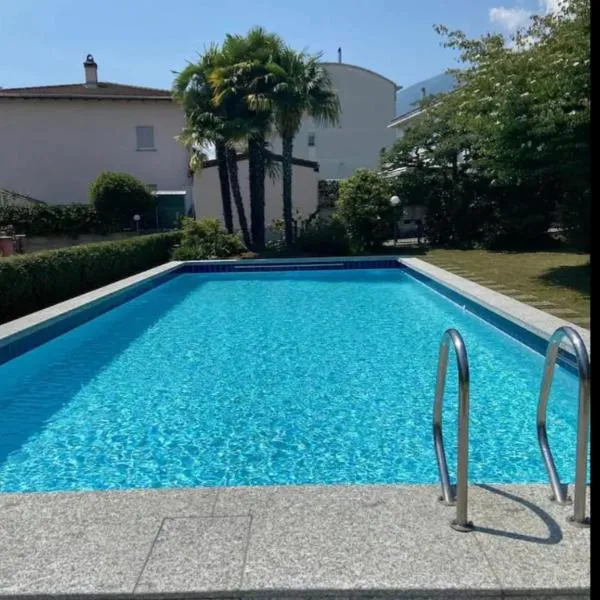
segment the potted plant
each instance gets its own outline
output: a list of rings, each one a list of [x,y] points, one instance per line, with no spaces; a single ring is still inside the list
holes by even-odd
[[[4,225],[0,227],[0,255],[4,256],[8,256],[14,253],[14,237],[15,233],[13,225]]]

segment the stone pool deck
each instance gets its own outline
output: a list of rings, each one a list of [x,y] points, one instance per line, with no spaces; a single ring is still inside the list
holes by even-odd
[[[588,598],[590,583],[590,529],[579,529],[565,522],[573,508],[550,503],[548,485],[495,485],[470,487],[470,517],[477,528],[472,533],[459,533],[448,527],[455,509],[438,504],[439,486],[348,486],[298,486],[65,493],[0,494],[0,599],[9,598],[329,598],[422,598]]]

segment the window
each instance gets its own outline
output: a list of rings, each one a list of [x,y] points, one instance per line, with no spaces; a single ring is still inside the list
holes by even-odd
[[[316,145],[315,142],[315,133],[309,133],[308,136],[308,147],[313,147]]]
[[[136,126],[136,150],[155,150],[154,139],[154,126]]]

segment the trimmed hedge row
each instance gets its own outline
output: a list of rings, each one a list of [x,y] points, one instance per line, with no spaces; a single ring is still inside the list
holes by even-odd
[[[158,265],[168,261],[173,247],[180,239],[179,231],[160,234],[147,235],[126,240],[91,244],[16,256],[0,259],[0,323],[14,319]]]
[[[71,235],[93,233],[107,233],[111,231],[111,227],[101,219],[95,208],[88,204],[66,204],[64,205],[40,205],[24,206],[0,205],[0,227],[13,225],[17,234],[38,235],[64,234]]]

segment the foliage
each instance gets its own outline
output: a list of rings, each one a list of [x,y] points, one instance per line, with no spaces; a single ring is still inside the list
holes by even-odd
[[[330,180],[318,180],[318,204],[319,208],[334,208],[338,199],[339,191],[339,180],[328,179]]]
[[[41,235],[65,234],[72,235],[90,233],[106,233],[109,229],[101,220],[99,215],[93,206],[82,204],[50,205],[37,204],[28,206],[0,205],[0,227],[12,224],[17,234],[24,234],[32,236]]]
[[[339,103],[326,70],[320,63],[320,55],[314,56],[288,48],[279,36],[256,26],[245,35],[227,35],[221,46],[211,45],[196,63],[188,65],[176,78],[173,89],[175,99],[183,105],[186,117],[186,126],[179,140],[192,150],[192,168],[199,168],[204,160],[207,146],[214,143],[218,163],[225,225],[230,233],[232,229],[230,190],[238,212],[238,218],[246,246],[259,251],[265,246],[265,176],[270,169],[267,139],[276,131],[282,139],[283,211],[287,244],[293,242],[292,169],[293,139],[300,127],[302,116],[309,115],[321,123],[335,123],[339,113]],[[238,146],[247,146],[250,200],[250,233],[247,225],[237,172],[236,154]]]
[[[342,222],[337,218],[326,219],[317,217],[314,220],[305,222],[300,225],[296,238],[293,244],[293,249],[301,253],[322,256],[346,256],[351,253],[348,236],[345,228]]]
[[[141,236],[126,240],[91,244],[9,257],[0,260],[0,313],[2,322],[13,319],[142,271],[167,261],[172,247],[178,241],[180,233],[169,233]]]
[[[327,70],[320,64],[321,54],[309,55],[304,52],[298,52],[288,47],[283,47],[266,66],[266,73],[260,76],[266,81],[261,85],[251,85],[260,89],[260,93],[252,93],[248,98],[251,107],[272,111],[275,130],[282,139],[283,201],[283,213],[286,244],[291,245],[294,239],[293,224],[292,183],[293,171],[292,165],[293,151],[293,139],[300,129],[302,118],[308,114],[317,124],[334,125],[339,121],[340,106],[337,94],[334,90]]]
[[[173,85],[173,98],[182,105],[186,119],[186,124],[178,139],[191,152],[190,167],[193,172],[199,172],[206,158],[209,147],[214,144],[218,169],[224,221],[228,232],[233,233],[233,221],[231,199],[232,190],[244,238],[248,244],[250,240],[244,207],[240,192],[239,185],[230,187],[230,170],[228,164],[228,152],[235,154],[234,144],[237,138],[237,131],[227,105],[216,106],[213,100],[215,91],[209,79],[218,57],[220,51],[217,45],[211,45],[200,58],[197,63],[190,63],[182,72],[178,73]],[[231,176],[237,182],[237,163],[234,159],[231,164],[232,171]]]
[[[145,184],[131,174],[107,171],[100,174],[90,187],[90,200],[102,220],[107,223],[124,226],[133,224],[133,215],[138,214],[142,217],[150,212],[155,203],[155,199]]]
[[[590,105],[590,4],[589,0],[571,0],[555,13],[533,17],[530,25],[507,41],[498,33],[470,41],[462,32],[439,27],[437,31],[445,37],[445,45],[459,52],[464,68],[453,71],[459,83],[457,91],[424,101],[425,114],[382,159],[385,168],[402,170],[402,185],[427,204],[429,234],[439,241],[455,243],[460,236],[463,243],[482,243],[488,246],[530,244],[544,235],[550,225],[557,222],[569,231],[580,246],[589,245],[590,165],[589,142]]]
[[[357,252],[375,249],[392,236],[393,218],[393,210],[390,204],[390,199],[392,192],[391,182],[374,171],[366,169],[357,169],[351,177],[341,182],[336,212],[347,231],[352,250]]]
[[[267,139],[271,133],[272,113],[267,107],[253,102],[253,97],[260,97],[272,84],[269,76],[268,67],[284,48],[283,40],[277,35],[268,32],[261,27],[254,27],[245,35],[227,35],[219,53],[217,62],[209,77],[214,89],[213,102],[218,106],[224,107],[234,128],[236,139],[247,143],[248,153],[251,228],[252,248],[257,251],[264,249],[265,241],[265,188]]]
[[[222,227],[220,222],[215,219],[206,219],[199,221],[185,217],[182,222],[182,234],[180,246],[173,250],[173,260],[193,260],[223,258],[238,255],[247,250],[240,238],[234,234],[227,233]]]

